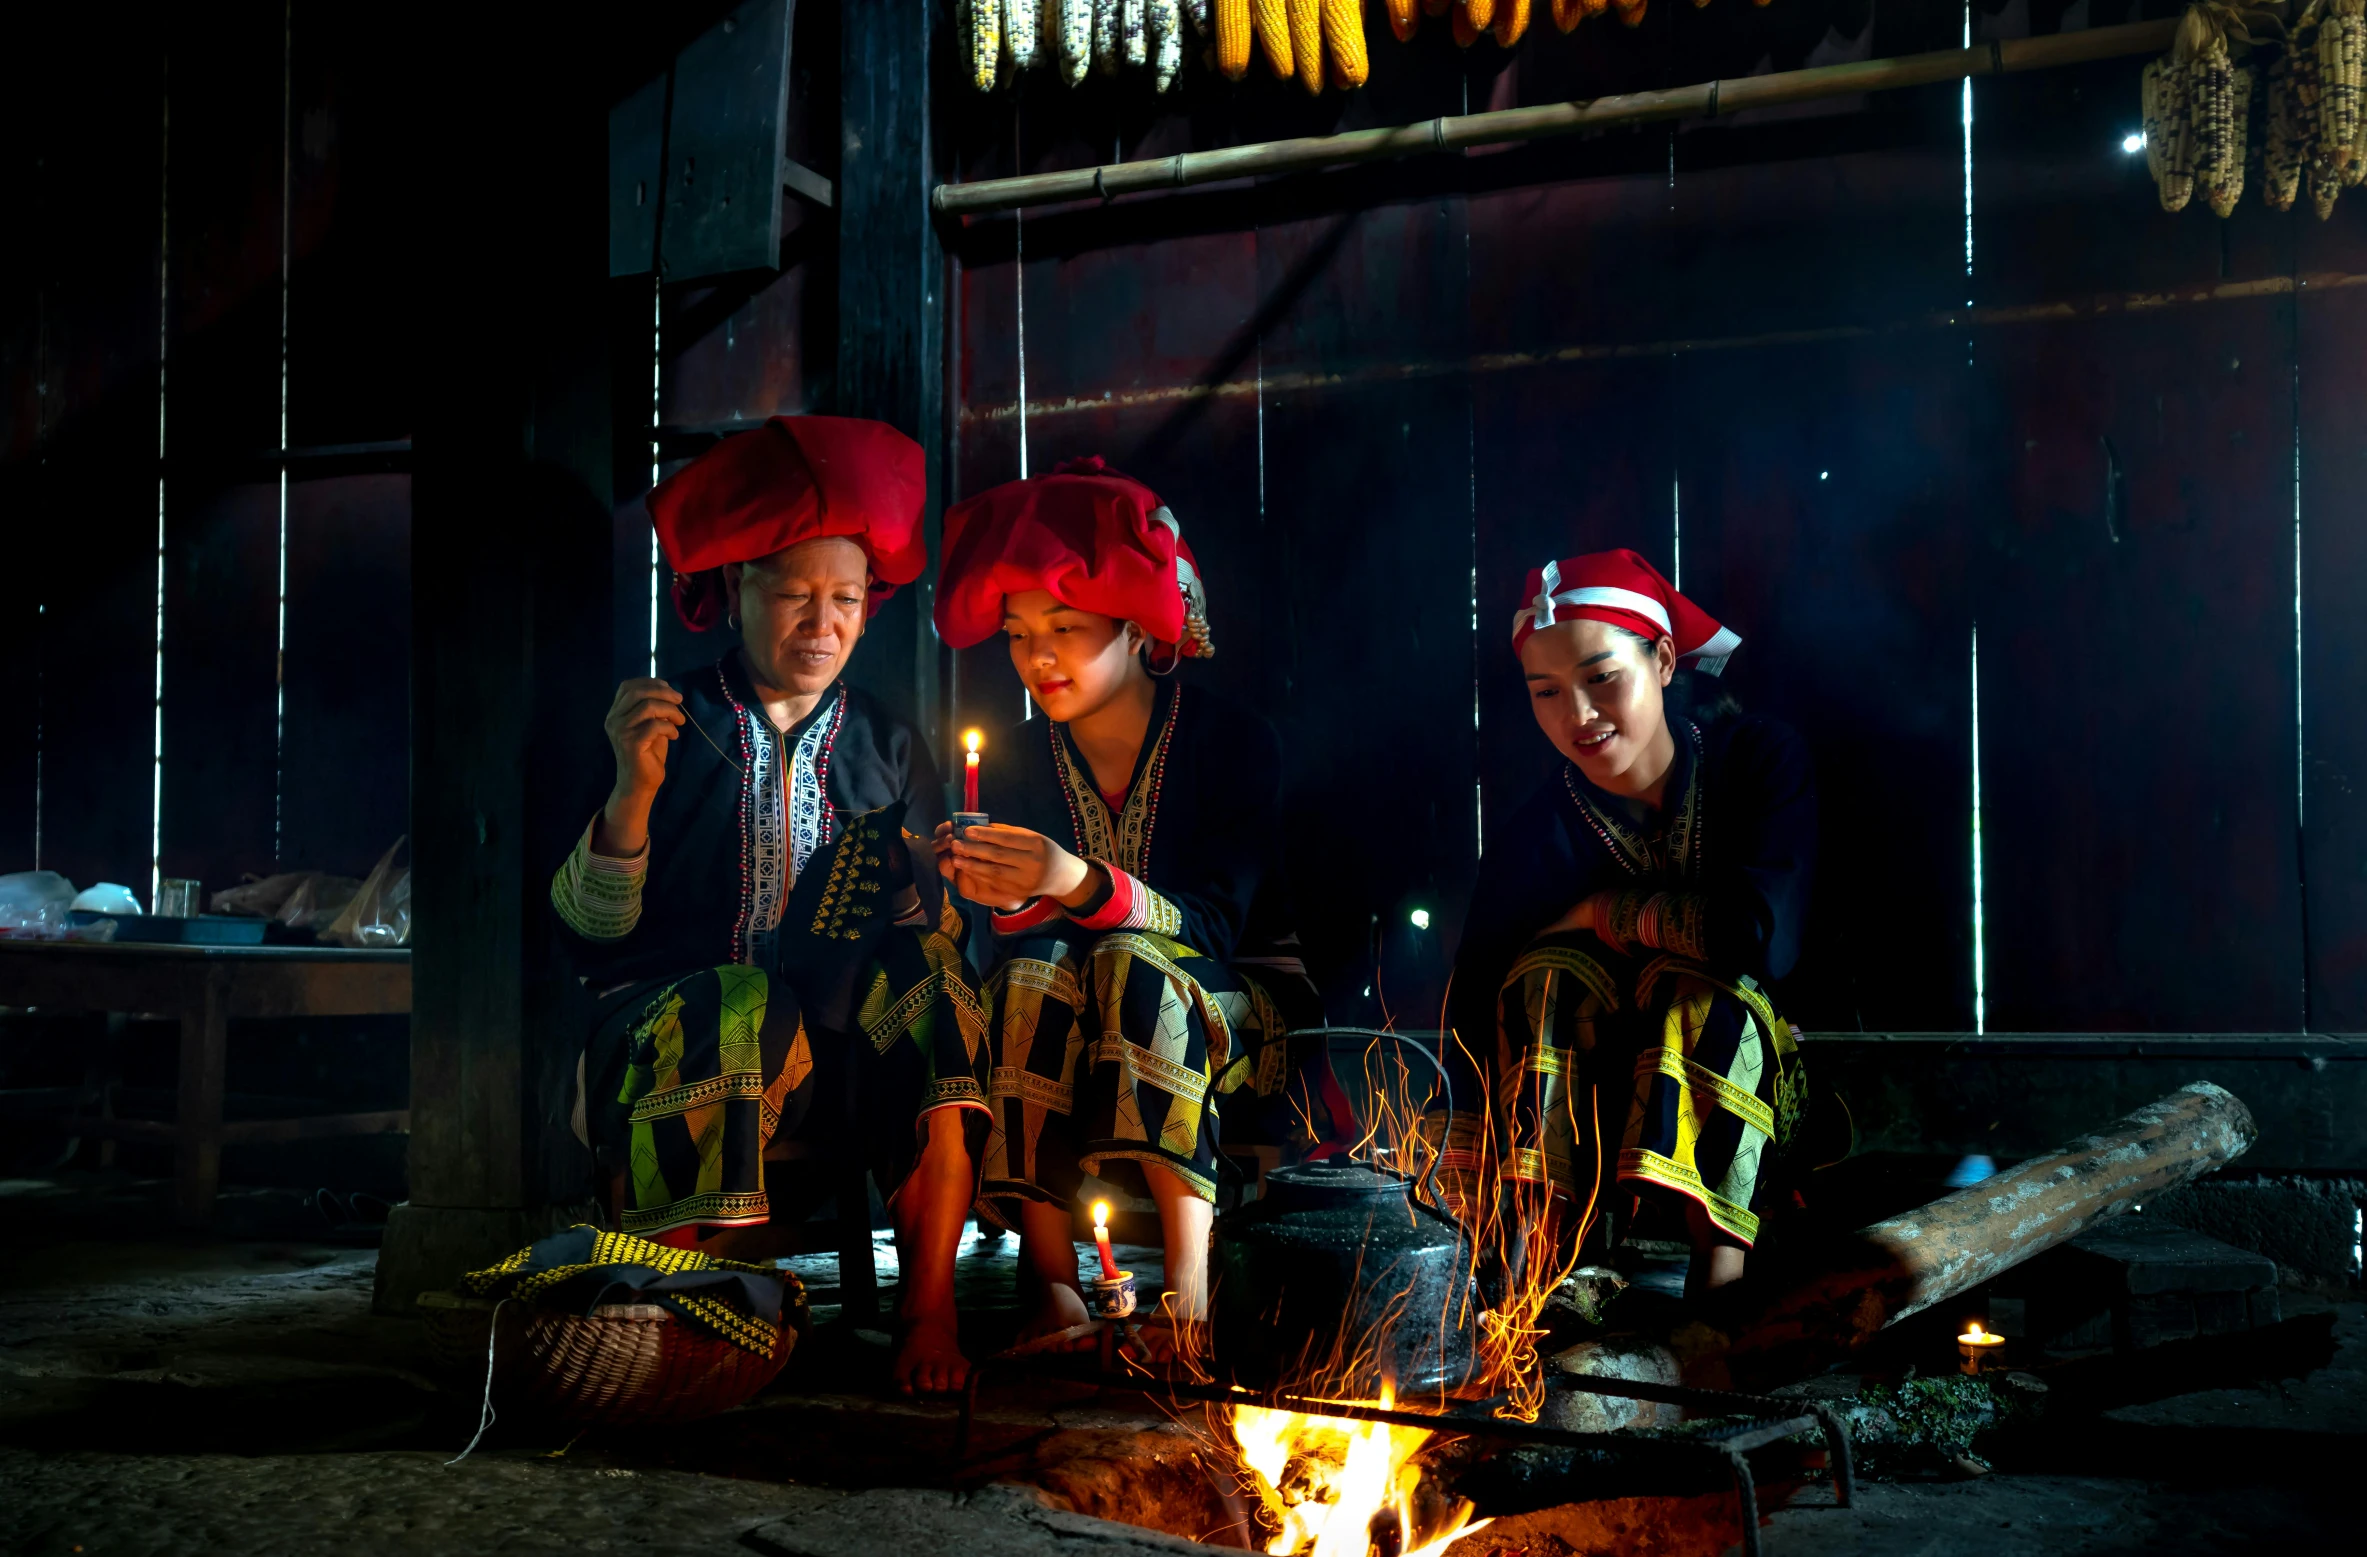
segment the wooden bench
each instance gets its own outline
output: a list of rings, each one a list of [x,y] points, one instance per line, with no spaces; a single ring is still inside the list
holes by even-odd
[[[70,1134],[117,1141],[171,1142],[176,1150],[176,1213],[183,1226],[203,1227],[211,1220],[223,1146],[409,1131],[408,1109],[226,1122],[223,1113],[228,1024],[232,1019],[407,1014],[411,1008],[410,951],[261,946],[239,947],[47,942],[0,939],[0,1006],[56,1012],[129,1014],[179,1019],[180,1043],[174,1121],[76,1117],[65,1126]]]

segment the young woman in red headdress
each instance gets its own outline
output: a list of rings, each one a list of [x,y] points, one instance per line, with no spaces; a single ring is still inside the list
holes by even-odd
[[[1171,1310],[1182,1319],[1205,1313],[1209,1231],[1220,1171],[1220,1119],[1272,1129],[1296,1077],[1286,1034],[1322,1020],[1279,888],[1281,758],[1271,727],[1226,699],[1171,674],[1179,661],[1212,653],[1200,576],[1173,516],[1148,489],[1092,460],[991,490],[949,511],[935,620],[945,641],[962,648],[1001,633],[1022,686],[1043,717],[1022,722],[996,743],[980,798],[993,822],[940,836],[940,866],[964,898],[991,908],[999,962],[987,981],[996,1034],[983,1203],[1020,1223],[1024,1259],[1043,1295],[1027,1334],[1046,1334],[1085,1319],[1071,1235],[1074,1201],[1086,1173],[1149,1195],[1161,1214]]]
[[[1555,777],[1513,815],[1485,857],[1456,963],[1450,1009],[1463,1060],[1485,1074],[1458,1087],[1444,1175],[1467,1212],[1481,1203],[1479,1175],[1500,1185],[1499,1224],[1532,1278],[1548,1276],[1586,1247],[1607,1247],[1610,1222],[1652,1196],[1681,1212],[1695,1251],[1689,1286],[1697,1291],[1736,1279],[1759,1230],[1778,1149],[1793,1136],[1805,1094],[1793,1035],[1766,988],[1796,963],[1815,850],[1816,810],[1809,756],[1797,735],[1776,721],[1741,717],[1700,689],[1741,643],[1631,550],[1568,558],[1530,572],[1511,634],[1538,728],[1564,759]]]
[[[741,641],[712,663],[672,677],[624,682],[605,720],[616,768],[608,798],[554,878],[550,897],[602,1014],[581,1071],[582,1123],[623,1233],[709,1254],[756,1256],[778,1252],[759,1230],[799,1221],[846,1177],[818,1170],[852,1156],[868,1167],[895,1215],[903,1273],[896,1378],[908,1391],[957,1388],[967,1370],[955,1340],[952,1271],[986,1126],[984,1011],[959,951],[963,922],[947,902],[926,845],[944,810],[936,771],[918,734],[841,676],[874,608],[924,570],[922,450],[877,421],[782,416],[727,440],[658,486],[647,499],[685,624],[700,631],[726,619]]]

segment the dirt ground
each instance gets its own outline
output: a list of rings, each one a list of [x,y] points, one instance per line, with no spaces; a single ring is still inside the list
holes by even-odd
[[[1125,1496],[1208,1497],[1208,1536],[1238,1547],[1191,1421],[1071,1386],[996,1385],[985,1394],[962,1490],[948,1487],[957,1422],[952,1403],[905,1401],[886,1392],[884,1337],[832,1329],[753,1407],[670,1433],[585,1433],[498,1422],[474,1454],[451,1465],[477,1423],[476,1392],[432,1371],[416,1323],[370,1313],[374,1251],[304,1237],[301,1218],[259,1201],[224,1218],[251,1237],[184,1240],[163,1233],[90,1241],[90,1225],[140,1226],[157,1199],[154,1185],[13,1180],[0,1192],[0,1554],[575,1552],[889,1554],[961,1549],[967,1557],[1193,1551],[1172,1538],[1059,1513],[1029,1493],[976,1486],[1000,1474],[1071,1487],[1077,1507],[1121,1508]],[[1814,1485],[1764,1528],[1769,1555],[2246,1552],[2274,1544],[2325,1545],[2357,1527],[2347,1502],[2367,1450],[2367,1304],[2289,1293],[2288,1311],[2332,1305],[2341,1348],[2330,1368],[2276,1390],[2215,1390],[2108,1413],[1977,1480],[1868,1483],[1850,1511]],[[971,1239],[962,1254],[964,1298],[982,1316],[973,1347],[988,1346],[1013,1323],[1011,1245]],[[1513,1557],[1482,1532],[1458,1547],[1455,1557]]]

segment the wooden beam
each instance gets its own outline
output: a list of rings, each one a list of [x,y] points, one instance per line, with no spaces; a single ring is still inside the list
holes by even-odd
[[[939,213],[960,216],[1290,173],[1669,120],[1714,118],[1752,110],[1972,77],[2035,70],[2166,51],[2178,22],[2161,20],[1884,59],[1843,63],[1652,91],[1438,118],[1400,126],[1244,145],[1052,173],[937,186],[931,200]]]
[[[834,407],[840,414],[881,419],[918,440],[926,451],[931,553],[948,480],[945,401],[946,256],[928,207],[934,164],[931,44],[945,9],[934,0],[871,0],[841,11],[842,160],[834,196],[839,225],[837,362]],[[930,624],[934,574],[899,592],[871,623],[850,667],[850,679],[879,695],[917,727],[943,765],[942,652]]]

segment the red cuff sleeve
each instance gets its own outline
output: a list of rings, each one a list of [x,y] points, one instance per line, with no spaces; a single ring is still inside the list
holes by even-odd
[[[1173,936],[1181,931],[1181,912],[1167,899],[1130,874],[1105,861],[1096,861],[1108,875],[1113,890],[1107,901],[1091,914],[1070,914],[1078,927],[1094,931],[1143,930]]]
[[[1060,905],[1052,898],[1037,898],[1008,914],[998,911],[992,912],[990,916],[992,929],[996,935],[1016,935],[1036,928],[1061,916]]]

